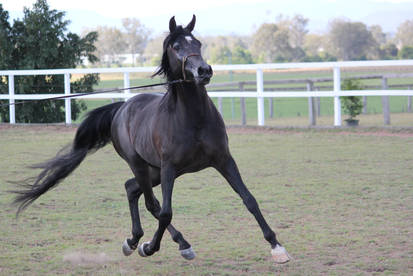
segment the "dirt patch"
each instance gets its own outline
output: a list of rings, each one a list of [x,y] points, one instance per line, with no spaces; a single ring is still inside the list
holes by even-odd
[[[104,253],[95,253],[75,252],[71,252],[64,255],[63,258],[64,261],[69,262],[74,265],[83,266],[90,266],[101,265],[109,263],[113,260],[111,258]]]

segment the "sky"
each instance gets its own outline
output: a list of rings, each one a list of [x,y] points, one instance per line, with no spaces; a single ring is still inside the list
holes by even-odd
[[[132,17],[137,18],[156,35],[168,30],[168,23],[171,16],[175,16],[177,23],[185,25],[191,20],[193,14],[197,15],[196,33],[203,35],[226,35],[230,34],[243,35],[251,35],[262,23],[275,22],[276,17],[280,14],[291,17],[299,13],[310,20],[308,26],[311,33],[326,33],[328,22],[335,18],[344,18],[354,21],[361,21],[368,25],[380,24],[385,32],[396,33],[398,25],[406,20],[413,20],[413,0],[262,0],[204,0],[200,1],[192,0],[122,0],[111,1],[92,0],[47,0],[51,8],[66,12],[66,19],[70,20],[69,31],[79,33],[85,28],[91,29],[99,25],[114,26],[121,27],[121,18]],[[8,11],[11,19],[22,18],[24,6],[31,8],[35,0],[0,0],[4,9]]]

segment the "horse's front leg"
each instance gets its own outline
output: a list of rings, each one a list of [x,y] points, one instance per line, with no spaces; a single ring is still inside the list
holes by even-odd
[[[233,156],[229,156],[216,166],[216,168],[224,177],[229,183],[235,192],[237,192],[242,199],[248,210],[253,214],[259,225],[264,235],[264,238],[270,243],[272,248],[271,252],[274,260],[277,263],[284,263],[289,262],[290,258],[287,252],[283,246],[277,241],[275,233],[271,229],[264,218],[261,212],[257,202],[253,195],[249,191],[243,182],[236,164],[232,157]]]
[[[154,235],[153,239],[149,242],[147,242],[139,246],[139,253],[143,256],[148,256],[153,254],[159,250],[161,241],[164,233],[166,229],[170,224],[172,219],[172,194],[175,177],[175,171],[173,167],[168,165],[161,166],[161,184],[162,194],[163,200],[161,209],[159,213],[159,221],[158,228]]]

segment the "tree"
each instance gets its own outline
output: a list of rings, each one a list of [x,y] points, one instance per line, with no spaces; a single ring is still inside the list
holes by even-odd
[[[275,35],[279,28],[278,28],[276,24],[272,23],[263,23],[258,29],[253,36],[253,40],[252,51],[257,58],[259,62],[273,62],[276,58],[278,50],[276,43],[276,37]]]
[[[316,34],[308,34],[305,38],[305,40],[303,46],[304,49],[306,54],[309,56],[315,56],[319,55],[320,52],[324,50],[324,46],[323,44],[324,40],[324,36]]]
[[[382,59],[386,60],[397,59],[398,57],[398,51],[399,53],[397,46],[393,43],[388,43],[386,44],[381,46],[379,50],[379,58]]]
[[[212,48],[210,62],[213,64],[228,64],[232,63],[232,53],[228,46],[225,46],[221,47],[215,47],[213,50]]]
[[[340,19],[336,19],[330,23],[329,38],[329,47],[332,53],[342,60],[353,60],[366,59],[368,54],[371,49],[375,44],[375,42],[371,33],[367,28],[365,24],[360,22],[352,22],[345,20]]]
[[[246,49],[240,46],[236,46],[232,51],[232,64],[250,64],[254,63],[252,56],[248,49]]]
[[[142,24],[141,24],[139,20],[135,18],[122,18],[122,24],[125,31],[124,36],[127,43],[128,50],[132,55],[133,65],[135,65],[135,54],[143,54],[143,52],[147,43],[149,34],[149,30]]]
[[[120,29],[113,27],[103,26],[99,26],[95,29],[98,34],[98,39],[96,42],[96,53],[101,63],[106,64],[106,66],[110,66],[112,64],[121,64],[121,58],[119,55],[125,52],[128,46]]]
[[[405,46],[400,50],[399,54],[399,58],[402,59],[413,59],[413,46]]]
[[[403,48],[405,46],[413,46],[413,20],[407,20],[398,26],[398,27],[395,39],[397,43],[399,49]]]
[[[309,19],[304,17],[301,15],[295,15],[293,18],[285,17],[281,14],[277,18],[276,23],[279,28],[288,30],[289,43],[292,48],[302,48],[304,44],[305,38],[308,32],[307,26]]]
[[[379,25],[373,25],[368,28],[371,33],[374,40],[377,44],[377,45],[381,46],[386,44],[387,40],[386,34],[383,31],[381,26]]]
[[[286,18],[279,16],[276,24],[272,23],[266,23],[262,24],[253,36],[253,43],[252,52],[257,58],[259,62],[277,62],[296,61],[300,61],[304,58],[305,54],[302,48],[304,42],[304,38],[307,32],[306,27],[308,20],[300,16],[296,16],[292,19]]]
[[[64,12],[50,10],[46,0],[37,0],[32,9],[25,8],[23,20],[15,20],[13,26],[8,25],[8,13],[0,6],[0,37],[2,46],[0,52],[1,57],[0,70],[37,69],[72,68],[81,63],[83,57],[87,57],[92,63],[98,59],[92,54],[95,49],[94,44],[97,38],[97,34],[92,32],[82,38],[75,34],[66,31],[69,21],[64,21]],[[47,123],[64,121],[64,101],[47,101],[28,103],[16,106],[16,121],[24,123]],[[21,93],[28,94],[61,93],[64,86],[63,75],[39,75],[37,76],[21,76],[15,77],[16,94]],[[72,89],[79,91],[92,91],[92,86],[98,82],[98,74],[86,75],[72,84]],[[72,119],[76,119],[81,110],[86,108],[84,102],[72,100]],[[9,121],[8,107],[4,106],[0,108],[1,121]],[[0,79],[2,86],[7,85],[7,79]]]
[[[160,63],[163,51],[163,42],[165,38],[167,35],[167,33],[165,33],[150,39],[147,44],[144,50],[144,59],[148,62],[146,63],[152,66],[158,66]]]

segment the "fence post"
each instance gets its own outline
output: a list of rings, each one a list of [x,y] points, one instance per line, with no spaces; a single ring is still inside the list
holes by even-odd
[[[334,126],[341,126],[341,104],[340,97],[337,95],[340,93],[341,89],[341,79],[340,68],[338,67],[334,67],[334,91],[337,96],[334,97]]]
[[[313,97],[308,97],[308,106],[309,120],[309,124],[313,126],[316,125],[316,113],[315,102],[315,98]],[[306,82],[307,90],[308,91],[312,91],[313,89],[313,82],[309,80]]]
[[[362,110],[362,114],[367,114],[367,96],[363,96],[362,99],[362,103],[363,105]]]
[[[70,124],[72,123],[71,116],[71,100],[70,98],[66,98],[65,101],[65,118],[66,124]],[[64,89],[65,95],[70,95],[70,73],[65,73],[64,76]]]
[[[382,96],[382,107],[383,111],[384,123],[386,125],[390,125],[390,115],[389,100],[389,96]],[[388,88],[387,78],[383,76],[382,81],[382,88],[383,90],[387,90]]]
[[[263,77],[263,73],[262,69],[257,69],[256,73],[257,91],[257,103],[258,121],[258,125],[260,126],[264,126],[265,124],[265,116],[264,102],[263,91],[264,93]]]
[[[241,115],[241,121],[243,126],[246,125],[246,110],[245,97],[241,97],[240,99]],[[239,88],[242,93],[244,90],[244,84],[243,82],[239,82]]]
[[[10,124],[14,124],[16,123],[15,116],[15,98],[14,100],[15,90],[14,79],[14,75],[10,74],[8,77],[9,91],[9,120]]]
[[[130,77],[129,72],[125,72],[124,75],[124,88],[129,88],[130,86]],[[130,94],[130,90],[128,89],[124,91],[124,95],[126,96],[124,99],[124,101],[127,101],[129,97],[127,96],[131,96],[128,94]]]

